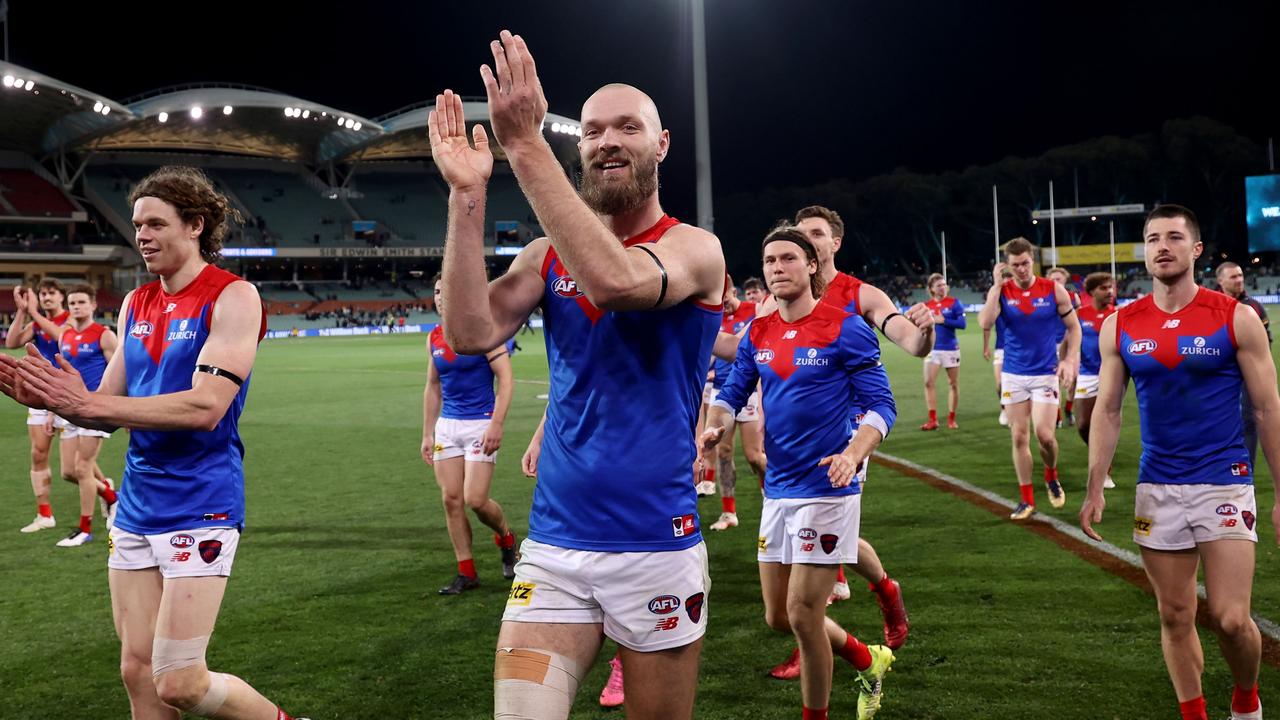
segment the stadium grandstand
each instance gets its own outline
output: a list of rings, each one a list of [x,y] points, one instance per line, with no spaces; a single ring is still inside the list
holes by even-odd
[[[0,322],[14,311],[11,288],[49,275],[70,283],[87,281],[100,288],[99,307],[110,318],[126,292],[149,279],[134,248],[128,196],[134,184],[158,166],[180,164],[201,167],[244,217],[226,239],[223,265],[258,285],[267,307],[273,332],[353,326],[405,327],[435,322],[429,283],[443,256],[448,189],[433,166],[426,125],[432,103],[421,102],[372,118],[262,87],[230,83],[195,83],[158,89],[119,101],[15,64],[0,65]],[[489,213],[491,271],[499,271],[540,229],[497,145]],[[575,171],[579,125],[572,117],[549,114],[543,132],[568,174]],[[466,123],[488,125],[487,107],[482,98],[464,101]]]

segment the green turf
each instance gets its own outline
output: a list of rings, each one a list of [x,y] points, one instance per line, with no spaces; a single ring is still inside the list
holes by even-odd
[[[491,715],[492,651],[507,590],[490,537],[473,521],[482,589],[452,599],[435,595],[454,571],[435,484],[418,454],[425,359],[422,335],[269,341],[262,346],[242,427],[247,447],[248,525],[209,655],[213,668],[239,674],[287,709],[319,718],[481,718]],[[1154,602],[1149,596],[1017,526],[912,479],[876,466],[863,508],[863,526],[891,573],[902,580],[914,630],[886,684],[883,718],[1141,718],[1173,716],[1175,702],[1161,662]],[[6,702],[1,718],[126,718],[105,576],[105,542],[71,550],[52,546],[74,519],[75,489],[56,480],[57,530],[22,536],[17,531],[33,514],[27,476],[27,442],[20,407],[0,403],[0,672]],[[785,657],[792,643],[764,625],[754,552],[760,502],[740,458],[739,529],[709,538],[713,584],[696,715],[700,718],[797,718],[799,687],[764,677],[768,668]],[[923,433],[919,362],[890,347],[884,354],[899,399],[900,421],[884,449],[1014,498],[1007,431],[999,427],[990,370],[978,353],[979,332],[963,332],[961,431]],[[519,531],[524,529],[533,485],[518,472],[519,457],[542,410],[546,366],[540,343],[526,335],[514,364],[519,381],[493,490]],[[1136,453],[1136,408],[1130,407],[1103,535],[1128,547]],[[1280,619],[1280,587],[1272,580],[1277,562],[1270,523],[1263,523],[1255,604],[1260,613]],[[1071,521],[1082,497],[1085,455],[1075,432],[1063,429],[1064,479],[1069,505],[1053,514]],[[879,638],[879,614],[864,586],[854,585],[854,600],[834,606],[833,616],[863,638]],[[1231,682],[1211,638],[1206,637],[1206,689],[1212,714],[1224,717]],[[573,718],[623,717],[595,705],[606,675],[608,647],[583,683]],[[854,716],[853,673],[839,667],[832,702],[832,717]],[[119,478],[126,435],[120,432],[107,444],[101,465]],[[1272,505],[1269,476],[1259,472],[1261,518]],[[701,501],[705,525],[719,514],[718,496]],[[1262,695],[1278,685],[1275,671],[1265,670]]]

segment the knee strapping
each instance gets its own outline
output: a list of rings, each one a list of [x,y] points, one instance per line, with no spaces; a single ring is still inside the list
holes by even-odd
[[[191,714],[206,717],[211,717],[224,705],[229,693],[229,675],[211,672],[209,689],[201,700],[187,711]]]
[[[582,669],[569,658],[549,651],[529,648],[499,648],[496,656],[494,714],[495,720],[563,720],[567,718],[582,675]]]
[[[152,652],[152,661],[153,677],[157,677],[163,673],[181,669],[205,662],[205,656],[209,640],[209,635],[186,640],[176,640],[160,637],[154,638]]]

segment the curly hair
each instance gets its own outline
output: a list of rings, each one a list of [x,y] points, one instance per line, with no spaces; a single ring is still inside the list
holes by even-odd
[[[199,237],[199,248],[202,259],[210,263],[216,262],[221,256],[222,243],[228,229],[228,220],[243,224],[242,216],[230,203],[227,197],[215,189],[212,182],[202,170],[188,166],[163,166],[147,176],[134,187],[128,199],[131,206],[144,197],[155,197],[173,206],[184,224],[192,225],[198,217],[203,219],[203,228]]]

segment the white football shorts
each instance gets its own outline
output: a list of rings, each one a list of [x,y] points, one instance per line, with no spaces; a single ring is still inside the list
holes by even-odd
[[[787,564],[825,564],[856,563],[857,558],[860,517],[861,493],[853,495],[811,498],[764,499],[758,543],[757,561]]]
[[[660,552],[606,552],[566,549],[526,539],[521,544],[521,553],[503,617],[503,622],[602,624],[604,634],[619,644],[635,651],[649,652],[684,646],[703,637],[707,626],[706,604],[710,586],[706,545],[701,542],[684,550]]]
[[[1076,384],[1075,399],[1081,399],[1094,398],[1098,395],[1099,381],[1099,375],[1078,375]]]
[[[41,410],[28,408],[27,426],[43,426],[50,412],[47,410]],[[53,425],[55,429],[64,429],[68,424],[66,420],[55,414]]]
[[[944,369],[958,367],[960,366],[961,358],[959,350],[950,351],[946,350],[933,350],[926,358],[924,362],[941,365]]]
[[[163,578],[220,576],[227,577],[231,574],[240,535],[240,531],[232,527],[204,527],[152,535],[140,535],[113,528],[108,535],[108,568],[118,570],[139,570],[158,567]]]
[[[1056,375],[1039,375],[1035,376],[1017,375],[1006,372],[1001,372],[1001,403],[1006,406],[1029,400],[1034,403],[1050,404],[1055,406],[1059,404],[1059,389]]]
[[[483,453],[483,436],[490,423],[490,419],[454,419],[441,417],[436,421],[435,431],[434,460],[438,461],[463,456],[467,462],[496,462],[496,452],[488,455]]]
[[[1226,539],[1239,539],[1257,542],[1257,515],[1254,487],[1250,484],[1217,485],[1211,484],[1174,485],[1148,482],[1137,484],[1133,538],[1138,545],[1155,550],[1182,550],[1191,549],[1202,543]]]

